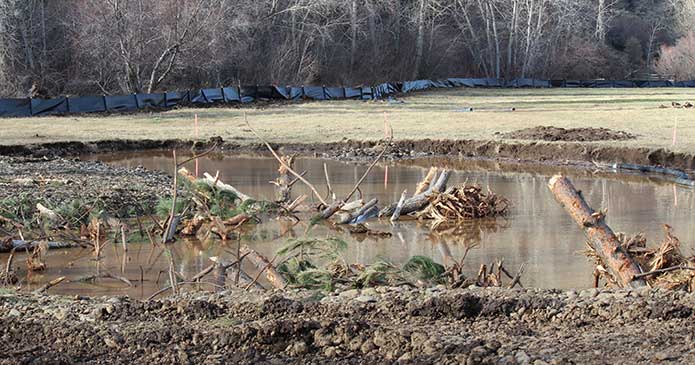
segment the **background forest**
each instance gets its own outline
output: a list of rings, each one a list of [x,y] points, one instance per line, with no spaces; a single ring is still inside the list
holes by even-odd
[[[199,0],[0,0],[0,96],[25,96],[34,82],[53,95],[116,94],[244,84],[353,85],[424,78],[469,77],[571,79],[642,79],[654,75],[679,80],[695,78],[695,0]]]

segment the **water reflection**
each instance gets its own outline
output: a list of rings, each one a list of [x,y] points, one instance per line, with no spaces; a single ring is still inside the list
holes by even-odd
[[[336,236],[349,242],[346,260],[366,264],[382,259],[399,264],[414,255],[429,256],[441,263],[466,257],[464,266],[473,276],[481,264],[489,264],[503,258],[506,267],[515,269],[525,262],[524,285],[528,287],[563,288],[591,287],[592,283],[592,267],[588,260],[576,252],[583,250],[585,240],[580,230],[556,202],[546,186],[549,176],[560,171],[569,176],[593,208],[608,208],[608,222],[615,230],[629,233],[644,232],[651,243],[662,238],[661,223],[670,223],[683,244],[685,255],[691,254],[695,228],[691,223],[695,199],[691,190],[643,177],[581,171],[548,166],[529,166],[457,159],[430,159],[389,164],[387,176],[386,165],[378,165],[366,179],[361,188],[365,198],[379,198],[380,206],[397,201],[404,189],[411,191],[432,165],[457,168],[451,178],[450,183],[476,183],[508,198],[512,203],[510,214],[504,219],[469,221],[457,226],[440,226],[433,230],[429,221],[406,220],[393,225],[387,220],[372,220],[366,225],[371,231],[392,233],[390,237],[338,230],[326,224],[311,228],[311,235],[319,238]],[[119,245],[107,245],[102,262],[95,262],[88,252],[77,250],[49,251],[47,258],[48,270],[25,279],[34,286],[61,275],[76,278],[105,271],[129,278],[137,287],[128,287],[116,280],[98,279],[94,284],[87,282],[60,284],[53,292],[88,294],[126,294],[137,297],[145,297],[166,285],[168,261],[162,248],[148,243],[130,242],[126,253]],[[226,156],[218,155],[200,160],[200,171],[220,172],[220,178],[254,198],[273,199],[273,187],[268,182],[276,177],[277,165],[273,159],[256,156]],[[307,229],[307,220],[298,222],[287,218],[270,218],[248,228],[243,234],[243,242],[270,258],[290,238],[302,237]],[[224,257],[231,260],[235,257],[234,239],[227,243],[190,240],[176,243],[170,247],[178,270],[188,279],[210,265],[209,256]],[[346,194],[368,166],[309,158],[299,158],[294,166],[299,171],[309,170],[307,177],[320,189],[324,187],[323,165],[325,161],[333,190],[339,196]],[[140,165],[150,169],[169,170],[171,165],[169,154],[119,155],[98,157],[116,165],[133,167]],[[311,193],[306,187],[296,184],[293,192],[294,196]]]

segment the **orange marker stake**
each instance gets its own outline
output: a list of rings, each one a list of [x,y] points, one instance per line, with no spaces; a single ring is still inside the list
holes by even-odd
[[[384,184],[384,188],[386,189],[388,185],[388,166],[389,165],[385,166]]]
[[[196,140],[200,139],[199,138],[199,133],[198,116],[196,113],[194,116],[194,135]],[[199,175],[199,161],[196,157],[195,162],[195,176],[198,177]]]

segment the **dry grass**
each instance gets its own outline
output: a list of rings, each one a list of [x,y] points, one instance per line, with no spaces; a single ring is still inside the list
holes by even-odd
[[[611,145],[667,148],[684,152],[695,152],[695,109],[659,109],[660,105],[670,105],[672,101],[695,101],[695,89],[554,89],[534,90],[454,89],[421,93],[402,98],[404,104],[392,104],[384,102],[336,101],[280,105],[261,107],[194,109],[181,109],[158,113],[141,113],[132,115],[23,118],[1,118],[0,145],[65,141],[90,141],[115,138],[134,139],[193,138],[193,114],[199,114],[202,138],[220,135],[226,140],[236,140],[242,143],[255,140],[243,121],[243,112],[247,113],[252,124],[264,135],[276,142],[315,142],[338,141],[344,138],[359,139],[377,139],[383,136],[383,112],[387,112],[396,133],[395,139],[442,138],[487,140],[500,138],[495,132],[506,132],[539,125],[562,127],[603,127],[630,132],[639,135],[637,140],[616,142],[598,142]],[[678,142],[675,148],[671,148],[674,122],[678,118]],[[463,107],[474,107],[474,112],[459,112]],[[513,106],[517,111],[508,111]]]

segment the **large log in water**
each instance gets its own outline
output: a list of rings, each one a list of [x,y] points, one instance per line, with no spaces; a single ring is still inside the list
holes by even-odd
[[[562,205],[573,219],[583,230],[588,239],[588,243],[598,256],[603,265],[618,285],[622,287],[641,287],[647,285],[643,279],[635,279],[635,275],[639,275],[641,271],[639,266],[628,253],[623,250],[615,234],[605,222],[605,216],[600,212],[596,212],[590,207],[568,179],[560,175],[556,175],[551,178],[548,186],[555,196],[556,200]]]

